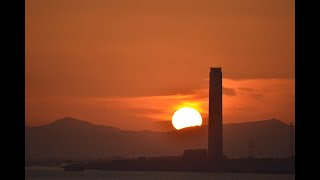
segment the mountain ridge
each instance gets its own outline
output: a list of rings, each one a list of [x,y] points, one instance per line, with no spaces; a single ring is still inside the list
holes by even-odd
[[[99,125],[95,125],[91,123],[73,118],[63,118],[58,121],[43,126],[31,127],[26,127],[25,136],[25,150],[26,160],[45,159],[90,159],[119,156],[126,157],[151,156],[164,156],[181,155],[185,149],[196,149],[207,148],[208,129],[207,126],[190,127],[179,130],[165,132],[153,131],[129,131],[110,126]],[[290,126],[278,121],[273,120],[253,123],[227,124],[223,124],[223,135],[224,153],[229,157],[246,157],[248,153],[248,143],[250,139],[254,138],[256,155],[263,157],[284,157],[289,155],[291,151],[289,147]]]
[[[33,128],[42,127],[55,126],[59,126],[80,125],[101,126],[107,127],[114,128],[124,131],[149,131],[158,132],[160,131],[150,130],[125,130],[115,126],[111,126],[99,124],[95,124],[88,121],[78,119],[71,117],[65,117],[54,121],[47,124],[36,126],[31,126],[25,125],[25,128]],[[289,126],[291,126],[278,119],[274,118],[270,119],[268,119],[252,121],[235,123],[227,123],[223,124],[224,126],[233,125],[250,124],[254,124],[269,123]],[[191,127],[187,127],[182,129],[181,130],[185,129],[203,127],[207,127],[207,123],[206,125],[196,126]],[[157,121],[155,122],[170,123],[171,125],[171,121]]]

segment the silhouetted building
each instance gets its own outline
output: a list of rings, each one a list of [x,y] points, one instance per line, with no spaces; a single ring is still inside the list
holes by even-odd
[[[185,160],[203,160],[207,159],[207,149],[187,149],[189,150],[184,150],[184,152],[182,158]]]
[[[208,157],[210,161],[215,163],[216,164],[217,164],[223,160],[223,148],[222,125],[222,75],[221,68],[210,68],[209,97],[209,110],[208,133]]]

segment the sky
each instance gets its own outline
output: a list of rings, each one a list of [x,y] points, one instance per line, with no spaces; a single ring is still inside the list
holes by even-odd
[[[25,55],[26,67],[25,82],[26,125],[33,126],[44,125],[67,116],[89,121],[95,124],[109,125],[131,130],[153,129],[156,121],[170,121],[173,114],[179,107],[190,106],[198,109],[205,120],[208,114],[208,88],[210,67],[221,67],[223,75],[223,123],[236,123],[275,118],[287,123],[295,122],[295,79],[294,75],[295,61],[294,0],[174,0],[67,0],[26,0],[25,27]]]

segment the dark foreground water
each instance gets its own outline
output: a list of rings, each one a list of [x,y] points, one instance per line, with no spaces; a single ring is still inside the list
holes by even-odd
[[[34,166],[32,167],[25,167],[25,179],[30,180],[53,180],[57,179],[62,180],[76,179],[83,180],[87,180],[91,179],[96,180],[199,180],[203,179],[216,180],[294,180],[296,175],[280,174],[248,174],[226,173],[213,173],[191,172],[174,172],[152,171],[106,171],[90,170],[86,170],[82,172],[69,172],[63,171],[63,169],[59,167],[39,167]]]

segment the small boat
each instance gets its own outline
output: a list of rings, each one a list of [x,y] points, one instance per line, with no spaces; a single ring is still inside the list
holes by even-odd
[[[61,168],[64,168],[64,171],[83,171],[86,169],[80,164],[67,164],[69,165],[65,165]]]

